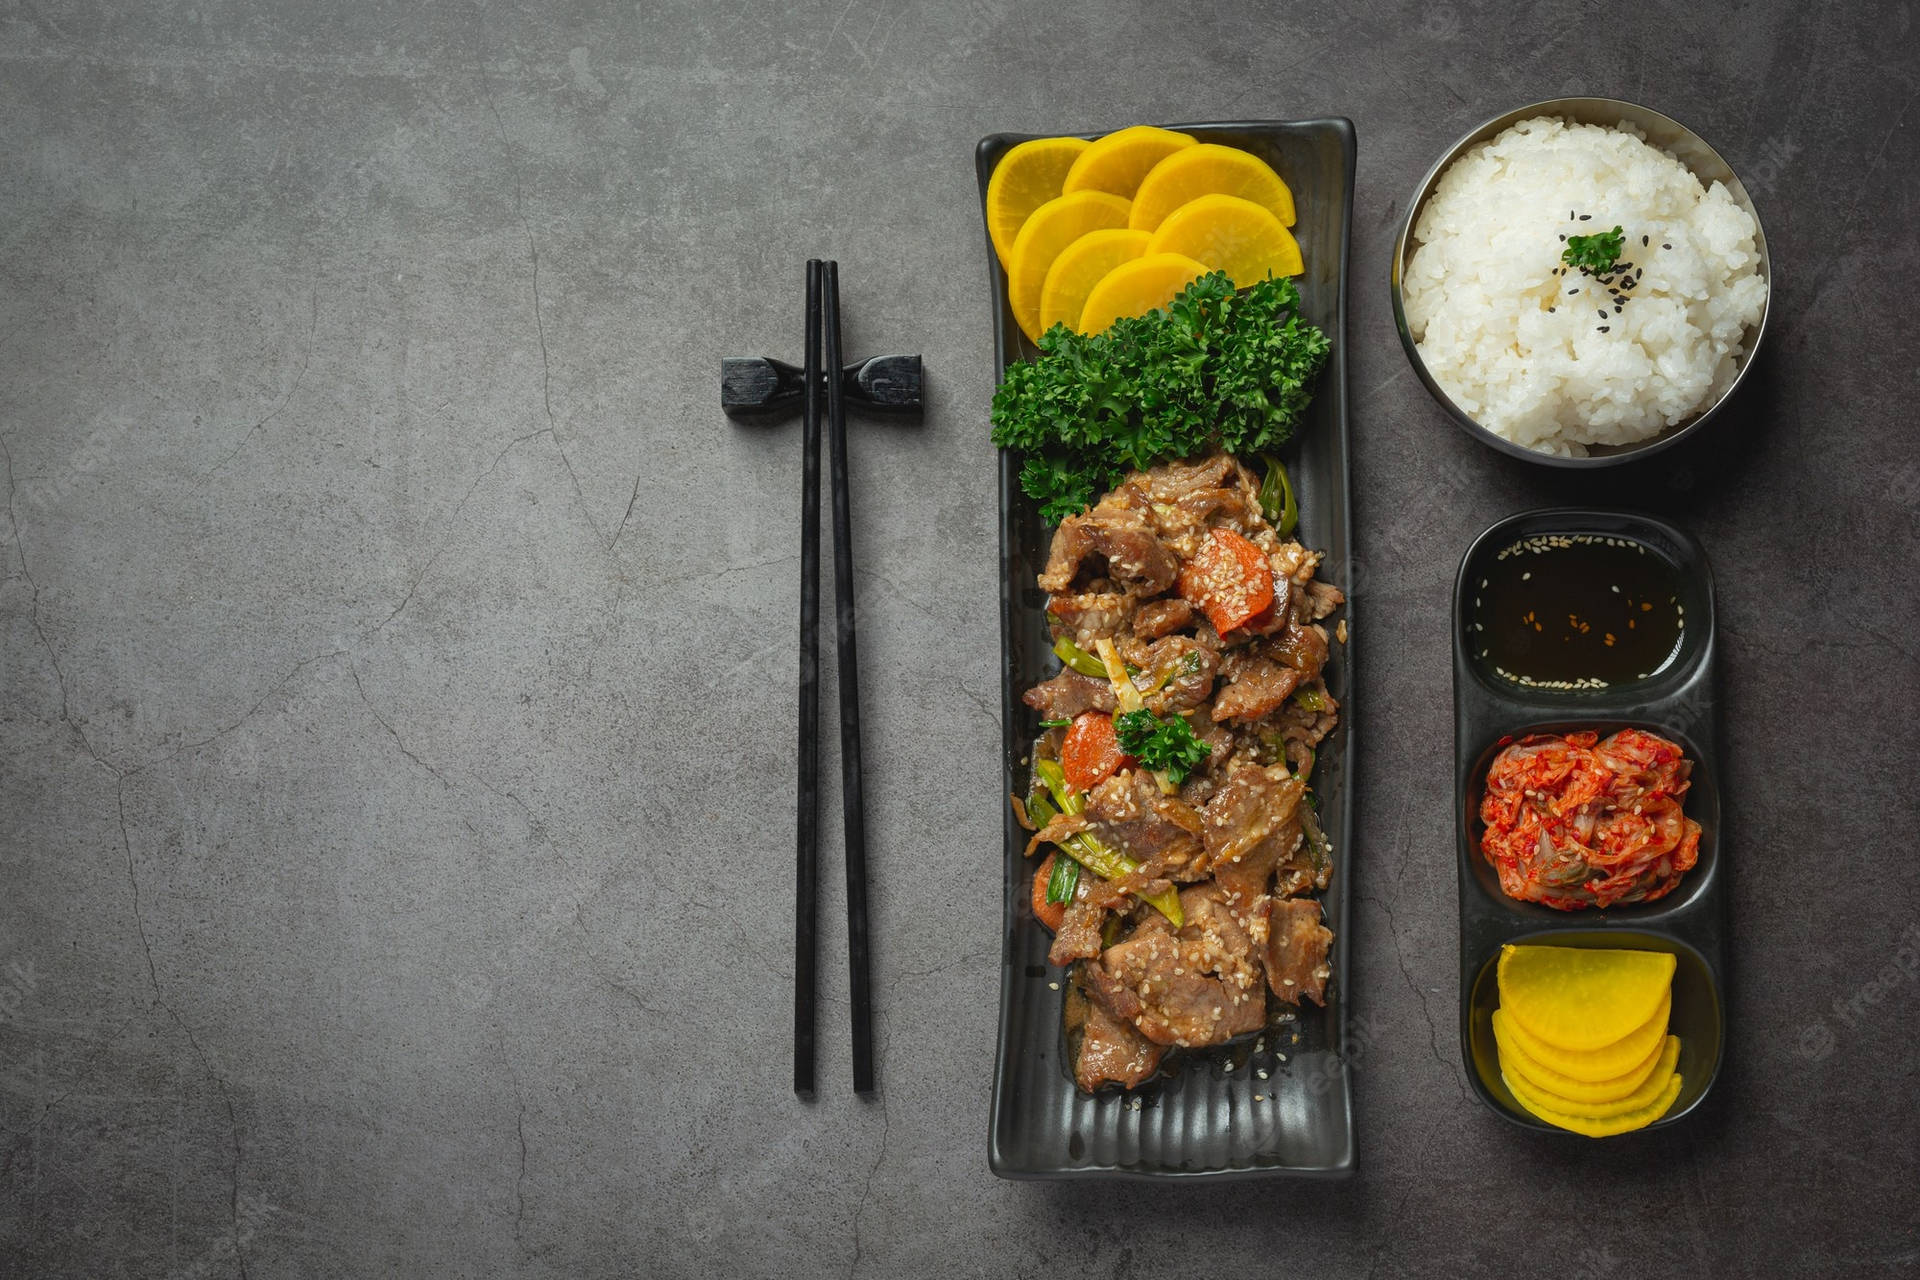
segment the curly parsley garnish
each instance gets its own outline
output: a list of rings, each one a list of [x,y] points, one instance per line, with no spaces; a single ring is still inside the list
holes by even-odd
[[[1311,396],[1311,384],[1328,357],[1328,336],[1300,316],[1301,298],[1292,280],[1268,278],[1239,293],[1226,274],[1217,271],[1193,282],[1164,309],[1117,321],[1104,333],[1081,336],[1058,324],[1041,337],[1039,360],[1011,366],[994,397],[991,415],[993,443],[1022,453],[1021,484],[1050,526],[1089,506],[1133,470],[1218,449],[1246,456],[1275,451],[1291,437]]]
[[[1609,231],[1567,237],[1566,246],[1561,255],[1563,262],[1595,276],[1604,275],[1614,268],[1624,247],[1624,232],[1622,226],[1617,225]]]
[[[1118,713],[1113,721],[1117,739],[1122,751],[1133,757],[1146,769],[1163,773],[1176,787],[1210,755],[1210,749],[1197,739],[1187,721],[1177,716],[1159,717],[1148,709]]]

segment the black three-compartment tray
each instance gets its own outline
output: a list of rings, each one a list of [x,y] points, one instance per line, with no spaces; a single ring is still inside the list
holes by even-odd
[[[1704,549],[1688,533],[1656,517],[1623,511],[1558,507],[1515,515],[1490,526],[1467,550],[1455,583],[1453,626],[1462,1047],[1469,1079],[1481,1100],[1520,1127],[1577,1137],[1534,1117],[1518,1104],[1502,1079],[1491,1020],[1497,1002],[1496,966],[1503,944],[1516,943],[1663,951],[1677,956],[1669,1030],[1680,1038],[1681,1091],[1668,1111],[1646,1130],[1674,1125],[1700,1105],[1718,1076],[1726,1039],[1726,871],[1721,799],[1713,583]],[[1591,730],[1605,735],[1628,726],[1645,729],[1680,744],[1693,765],[1683,810],[1703,828],[1697,863],[1669,894],[1650,902],[1601,910],[1565,911],[1508,898],[1480,849],[1480,807],[1488,768],[1503,745],[1531,733]],[[1501,552],[1533,537],[1590,535],[1636,543],[1664,562],[1677,581],[1685,624],[1671,658],[1648,677],[1600,688],[1557,690],[1516,684],[1475,653],[1472,603]]]
[[[1353,705],[1347,645],[1334,644],[1324,678],[1342,708],[1340,725],[1319,748],[1313,781],[1322,821],[1334,848],[1333,875],[1321,902],[1335,939],[1327,1002],[1254,1042],[1176,1055],[1178,1067],[1131,1091],[1079,1092],[1071,1076],[1062,1027],[1067,971],[1047,965],[1050,936],[1031,914],[1026,833],[1008,812],[1004,826],[1001,1000],[989,1143],[990,1169],[1005,1178],[1229,1178],[1281,1173],[1340,1177],[1354,1168],[1352,1110],[1345,1041],[1351,867]],[[1256,154],[1280,172],[1293,191],[1305,272],[1298,280],[1304,316],[1331,337],[1331,353],[1310,407],[1284,454],[1299,501],[1299,540],[1325,554],[1319,576],[1351,594],[1345,334],[1347,255],[1357,142],[1351,121],[1174,124],[1169,128]],[[1018,461],[1003,453],[999,469],[1004,792],[1025,795],[1039,725],[1020,695],[1058,670],[1037,577],[1046,562],[1052,534],[1017,484]],[[989,242],[988,251],[997,372],[1037,355],[1010,313],[1005,275]],[[988,178],[1007,151],[1036,134],[994,134],[979,142],[975,158],[983,211]]]

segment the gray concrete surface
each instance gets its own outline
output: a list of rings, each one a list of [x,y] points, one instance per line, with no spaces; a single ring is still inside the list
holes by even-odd
[[[1894,1275],[1920,1267],[1916,953],[1914,576],[1920,485],[1912,444],[1916,48],[1911,7],[1369,4],[1332,8],[916,2],[442,5],[16,2],[0,9],[0,448],[9,499],[0,572],[0,1273],[8,1276],[1533,1274]],[[1329,113],[1353,117],[1360,137],[1351,345],[1363,722],[1352,1008],[1376,1033],[1356,1071],[1360,1176],[1346,1186],[1052,1186],[996,1183],[984,1165],[998,947],[997,651],[988,309],[969,149],[987,131]],[[1460,549],[1494,517],[1560,498],[1624,499],[1683,516],[1715,557],[1724,619],[1735,970],[1730,1061],[1707,1114],[1655,1141],[1601,1149],[1532,1140],[1470,1099],[1457,1053],[1446,591]],[[1387,315],[1386,256],[1404,198],[1434,154],[1484,116],[1567,90],[1642,99],[1699,127],[1755,184],[1778,266],[1771,360],[1736,420],[1672,464],[1604,482],[1557,480],[1490,454],[1451,427],[1409,373]],[[801,1106],[786,1088],[797,436],[729,426],[715,406],[721,354],[795,354],[802,260],[840,259],[851,351],[923,350],[934,388],[924,427],[858,430],[856,466],[883,1096],[848,1097],[844,972],[826,964],[822,1100]]]

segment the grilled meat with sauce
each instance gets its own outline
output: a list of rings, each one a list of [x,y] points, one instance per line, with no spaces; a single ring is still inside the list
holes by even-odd
[[[1191,733],[1193,765],[1181,778],[1110,751],[1101,777],[1081,777],[1072,792],[1078,812],[1054,814],[1030,847],[1091,839],[1129,866],[1102,880],[1083,868],[1080,889],[1060,914],[1051,960],[1074,965],[1067,999],[1076,1079],[1081,1088],[1134,1087],[1155,1073],[1167,1049],[1216,1045],[1266,1025],[1270,1003],[1324,1002],[1333,936],[1312,893],[1326,886],[1325,844],[1307,806],[1313,750],[1336,725],[1338,708],[1322,677],[1331,647],[1324,621],[1344,602],[1340,590],[1315,578],[1319,554],[1276,533],[1259,508],[1257,479],[1236,460],[1224,454],[1134,473],[1092,508],[1061,523],[1041,575],[1054,635],[1090,655],[1106,644],[1134,690],[1069,668],[1026,692],[1025,702],[1049,722],[1142,707],[1159,723],[1178,716]],[[1035,759],[1058,759],[1065,735],[1057,728],[1041,738]]]

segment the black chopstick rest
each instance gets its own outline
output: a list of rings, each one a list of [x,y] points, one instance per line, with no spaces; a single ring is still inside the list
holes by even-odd
[[[802,370],[777,359],[757,357],[725,357],[722,362],[722,409],[731,417],[787,415],[802,405],[806,377]],[[840,367],[841,393],[848,403],[868,413],[916,413],[922,409],[922,358],[918,355],[894,354],[874,357]]]

